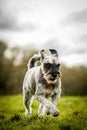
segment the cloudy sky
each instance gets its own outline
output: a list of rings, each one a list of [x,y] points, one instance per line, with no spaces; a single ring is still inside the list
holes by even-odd
[[[72,65],[85,65],[87,66],[87,19],[87,0],[0,0],[0,40],[2,40],[6,41],[9,45],[10,46],[26,46],[30,47],[34,49],[53,48],[57,49],[59,53],[60,59],[62,61],[67,65],[71,66]]]

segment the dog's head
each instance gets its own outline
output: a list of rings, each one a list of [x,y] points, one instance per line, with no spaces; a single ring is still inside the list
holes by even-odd
[[[44,76],[44,77],[47,81],[49,83],[54,83],[59,77],[60,79],[60,74],[61,76],[60,71],[60,64],[58,59],[58,55],[57,51],[53,49],[49,49],[48,51],[44,50],[42,50],[40,51],[41,57],[41,62],[42,72]]]

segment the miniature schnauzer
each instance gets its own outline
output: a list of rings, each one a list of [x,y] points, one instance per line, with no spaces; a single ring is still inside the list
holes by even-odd
[[[40,54],[35,55],[29,60],[28,67],[28,71],[26,72],[23,84],[23,97],[24,105],[26,110],[25,115],[26,113],[26,116],[33,114],[32,113],[31,103],[33,96],[40,102],[39,110],[38,111],[38,115],[39,117],[43,117],[45,112],[48,114],[52,114],[54,116],[58,116],[59,114],[59,112],[57,108],[56,109],[56,105],[61,93],[61,81],[60,64],[58,59],[58,55],[57,51],[53,49],[49,49],[48,51],[44,50],[42,50],[41,49]],[[35,63],[38,61],[40,61],[40,65],[39,66],[35,66]],[[49,100],[47,99],[50,97],[52,98],[52,102]]]

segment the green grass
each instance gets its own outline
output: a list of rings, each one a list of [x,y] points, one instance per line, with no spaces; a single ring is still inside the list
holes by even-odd
[[[18,96],[1,96],[0,99],[0,130],[87,130],[87,97],[62,97],[57,105],[58,109],[60,110],[60,114],[59,117],[54,117],[51,115],[45,115],[44,118],[40,119],[38,118],[37,114],[39,103],[36,101],[34,101],[32,105],[33,109],[33,113],[32,117],[28,118],[27,119],[24,115],[24,107],[22,101],[22,96],[20,95],[16,95]]]

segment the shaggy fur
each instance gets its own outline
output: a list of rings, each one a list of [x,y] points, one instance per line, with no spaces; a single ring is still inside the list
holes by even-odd
[[[43,117],[45,112],[48,114],[52,114],[54,116],[58,116],[59,114],[59,112],[57,108],[56,109],[56,104],[60,96],[61,92],[61,74],[59,70],[60,70],[60,64],[58,59],[58,55],[57,51],[53,49],[49,49],[48,51],[42,50],[41,49],[40,54],[34,55],[29,61],[28,65],[28,69],[25,75],[24,81],[23,84],[23,98],[24,104],[26,111],[25,113],[27,117],[29,114],[29,117],[32,113],[31,103],[33,96],[40,102],[40,105],[38,111],[38,115],[39,117]],[[38,60],[41,64],[39,66],[35,66],[35,64]],[[52,98],[52,102],[47,99],[50,97]]]

